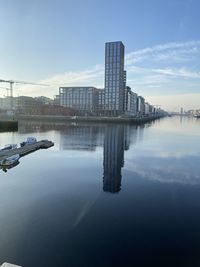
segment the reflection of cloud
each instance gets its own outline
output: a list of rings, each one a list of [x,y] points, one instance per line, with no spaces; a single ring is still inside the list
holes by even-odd
[[[142,177],[149,180],[158,181],[162,183],[176,183],[188,185],[200,185],[200,167],[198,164],[200,157],[185,157],[180,159],[171,157],[170,159],[157,157],[155,158],[146,158],[134,159],[134,164],[126,164],[126,168],[131,171],[138,174]]]

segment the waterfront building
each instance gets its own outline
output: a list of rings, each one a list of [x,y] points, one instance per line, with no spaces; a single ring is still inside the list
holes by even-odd
[[[131,91],[131,88],[128,86],[126,86],[125,97],[125,114],[131,116],[136,116],[137,114],[137,94]]]
[[[155,112],[155,111],[153,106],[149,104],[149,112],[150,114],[154,114]]]
[[[75,114],[74,110],[70,108],[65,107],[58,105],[46,104],[32,110],[32,115],[42,115],[59,116],[74,116]]]
[[[53,104],[56,105],[60,105],[60,99],[59,95],[55,95],[53,100]]]
[[[105,90],[103,89],[98,89],[98,103],[96,109],[96,115],[102,116],[103,114],[104,116],[104,110],[105,94]]]
[[[150,107],[149,103],[145,102],[145,115],[149,115],[150,113]]]
[[[52,99],[48,97],[42,96],[37,96],[39,97],[35,97],[34,99],[40,101],[42,104],[47,105],[53,105],[53,99]]]
[[[115,116],[122,115],[124,114],[125,96],[125,86],[124,79],[125,81],[124,62],[124,46],[122,42],[120,41],[116,41],[118,42],[107,42],[105,45],[105,102],[104,109],[105,115],[110,116]]]
[[[10,109],[11,105],[11,99],[8,95],[8,97],[0,98],[0,105],[1,109],[5,110]]]
[[[42,106],[43,104],[42,100],[27,96],[21,96],[14,98],[13,105],[17,113],[26,114],[33,114],[33,110],[34,110]]]
[[[59,89],[59,93],[60,105],[66,107],[71,108],[75,110],[77,115],[87,116],[95,115],[96,110],[98,105],[98,89],[94,87],[60,87]]]
[[[66,107],[74,109],[77,115],[84,116],[109,116],[113,117],[120,116],[141,116],[151,113],[155,113],[155,111],[149,104],[145,106],[145,99],[141,96],[137,96],[137,94],[131,91],[130,87],[126,85],[126,80],[127,74],[124,68],[124,57],[125,49],[123,44],[121,41],[109,42],[105,43],[105,85],[104,89],[98,89],[92,86],[88,87],[83,86],[79,87],[59,87],[59,95],[56,96],[54,100],[54,104],[58,104],[58,100],[60,105]]]
[[[140,117],[141,116],[145,114],[145,100],[142,96],[138,96],[137,99],[137,113]]]

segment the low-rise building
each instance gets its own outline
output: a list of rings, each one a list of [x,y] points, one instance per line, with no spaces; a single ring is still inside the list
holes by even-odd
[[[151,113],[150,110],[150,104],[146,102],[145,103],[145,115],[149,115]]]
[[[35,115],[44,115],[61,116],[73,116],[75,115],[75,111],[73,109],[65,107],[63,107],[59,105],[53,105],[49,104],[48,106],[47,104],[39,107],[32,111],[32,114]]]
[[[139,116],[143,116],[145,113],[145,100],[142,96],[138,96],[137,99],[137,113]]]
[[[125,95],[126,93],[125,98],[125,115],[134,116],[138,115],[137,114],[137,94],[131,91],[131,88],[128,86],[126,86]]]
[[[60,104],[61,106],[70,108],[74,109],[77,115],[84,115],[82,116],[91,115],[95,115],[96,110],[98,105],[98,98],[99,94],[98,93],[98,89],[94,87],[60,87],[59,90],[59,94]]]
[[[9,97],[3,97],[5,98],[0,98],[0,105],[1,109],[2,109],[6,110],[11,108],[11,98]]]
[[[22,114],[31,114],[35,111],[34,110],[42,106],[43,104],[41,100],[36,99],[32,97],[26,96],[19,96],[14,99],[15,107],[16,112]]]
[[[96,112],[96,114],[100,116],[103,115],[104,115],[104,111],[105,99],[105,90],[103,89],[98,89],[98,102]]]

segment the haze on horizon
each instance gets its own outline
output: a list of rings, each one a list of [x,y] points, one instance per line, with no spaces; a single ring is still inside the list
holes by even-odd
[[[126,0],[119,2],[112,0],[93,1],[89,0],[82,1],[78,0],[70,1],[66,0],[32,1],[2,0],[0,4],[0,28],[1,32],[0,53],[1,60],[0,69],[0,78],[43,83],[49,84],[49,87],[43,87],[27,85],[21,85],[15,86],[14,94],[34,96],[43,95],[52,97],[58,93],[58,86],[85,86],[89,85],[104,88],[104,42],[121,40],[125,44],[126,58],[125,62],[127,73],[127,83],[133,91],[143,96],[152,104],[159,105],[168,110],[200,108],[200,47],[199,16],[200,2],[196,0],[150,0]],[[0,96],[7,94],[2,88]]]

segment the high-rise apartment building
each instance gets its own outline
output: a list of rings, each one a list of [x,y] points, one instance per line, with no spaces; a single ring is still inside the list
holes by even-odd
[[[125,80],[124,61],[124,46],[122,42],[120,41],[116,41],[118,42],[109,42],[105,44],[105,102],[104,109],[105,115],[110,116],[116,116],[124,114],[125,92],[125,83],[124,78]]]
[[[92,86],[70,87],[59,87],[59,94],[55,101],[59,101],[60,105],[65,107],[72,108],[75,112],[76,115],[85,116],[109,116],[113,117],[120,116],[128,116],[132,117],[137,116],[141,116],[145,115],[145,99],[141,96],[137,96],[137,94],[133,92],[130,87],[126,85],[126,78],[127,74],[124,68],[124,63],[125,47],[121,41],[114,42],[109,42],[105,43],[105,87],[102,89],[98,89]],[[155,112],[148,111],[148,107],[146,105],[146,112],[151,113]]]

